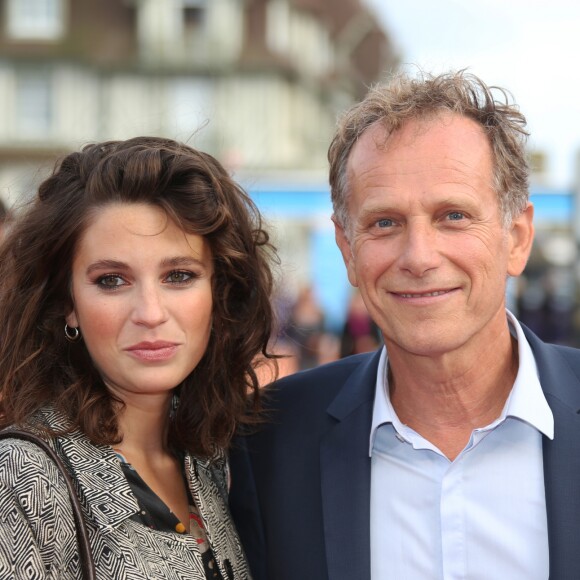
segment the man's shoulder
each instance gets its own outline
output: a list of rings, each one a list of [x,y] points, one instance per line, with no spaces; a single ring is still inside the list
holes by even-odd
[[[543,355],[543,360],[551,360],[555,365],[560,365],[564,362],[568,368],[578,380],[580,383],[580,349],[574,347],[548,343],[544,343],[545,348]],[[538,358],[536,355],[536,359],[538,362]]]
[[[554,344],[547,343],[553,350],[568,360],[580,364],[580,348],[564,345]]]
[[[379,353],[374,353],[356,355],[282,378],[268,387],[264,393],[264,409],[262,424],[249,430],[248,437],[243,437],[233,444],[234,451],[237,447],[249,451],[253,463],[259,464],[267,471],[272,469],[271,461],[283,448],[285,453],[292,451],[294,457],[300,457],[302,462],[306,461],[305,457],[318,457],[317,441],[336,424],[336,419],[329,409],[346,398],[346,405],[352,409],[361,407],[361,400],[372,406]],[[370,430],[371,416],[370,410],[368,415],[368,429]],[[239,466],[239,449],[234,463]]]
[[[531,347],[537,362],[545,363],[553,360],[559,362],[565,361],[580,378],[580,349],[572,346],[549,343],[545,342],[526,327],[522,325],[527,340]]]
[[[377,353],[372,352],[352,356],[284,377],[275,382],[265,389],[264,394],[265,410],[273,410],[277,413],[285,413],[292,414],[296,412],[303,416],[310,413],[315,414],[324,409],[335,399],[351,376],[360,369],[372,363],[376,355],[378,361]],[[374,388],[374,374],[373,376],[372,385],[358,383],[356,389],[363,389],[367,387]]]
[[[271,391],[283,393],[287,396],[293,396],[294,392],[304,394],[312,392],[314,386],[316,391],[337,391],[341,386],[352,374],[356,370],[362,365],[367,364],[376,354],[376,352],[370,352],[351,356],[316,367],[311,369],[300,371],[291,375],[284,377],[273,383],[270,387]]]

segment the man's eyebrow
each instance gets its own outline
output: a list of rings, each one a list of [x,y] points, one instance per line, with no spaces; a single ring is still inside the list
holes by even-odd
[[[374,217],[378,215],[383,214],[396,213],[395,209],[389,206],[382,205],[373,207],[365,208],[360,211],[360,217],[363,221],[370,217]]]

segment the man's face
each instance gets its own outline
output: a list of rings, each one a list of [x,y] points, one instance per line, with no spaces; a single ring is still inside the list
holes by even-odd
[[[506,330],[505,289],[507,275],[519,275],[525,266],[533,236],[531,206],[507,228],[503,227],[496,193],[493,188],[493,164],[491,147],[482,129],[474,121],[458,115],[446,114],[433,119],[409,121],[385,141],[385,131],[377,125],[366,131],[352,150],[349,160],[349,199],[350,228],[347,233],[337,224],[337,240],[347,266],[350,283],[359,288],[371,315],[382,330],[390,355],[401,352],[434,357],[470,346],[469,352],[476,352]]]

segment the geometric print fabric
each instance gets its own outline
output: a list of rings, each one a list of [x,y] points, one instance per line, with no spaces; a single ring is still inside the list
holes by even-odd
[[[77,432],[48,441],[64,462],[73,480],[83,509],[98,578],[110,580],[156,579],[163,580],[207,580],[195,537],[153,530],[130,519],[140,509],[120,466],[119,458],[111,447],[93,445],[83,433]],[[69,497],[64,482],[55,465],[41,449],[29,442],[13,439],[0,440],[0,579],[81,579],[75,528]],[[229,513],[227,491],[226,460],[222,452],[206,461],[187,454],[184,459],[184,469],[188,486],[204,522],[209,542],[224,580],[250,580],[250,575],[240,542]],[[35,419],[60,430],[67,427],[67,420],[49,407],[38,413]],[[33,423],[23,428],[33,429]]]

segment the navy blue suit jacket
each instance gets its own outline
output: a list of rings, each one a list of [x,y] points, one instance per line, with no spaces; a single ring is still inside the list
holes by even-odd
[[[269,402],[269,422],[255,433],[238,440],[231,455],[232,479],[231,508],[256,580],[370,580],[370,473],[369,440],[379,352],[351,357],[283,379],[273,387]],[[580,350],[546,344],[525,328],[538,365],[540,381],[556,422],[554,441],[544,438],[543,445],[551,580],[580,580]]]

